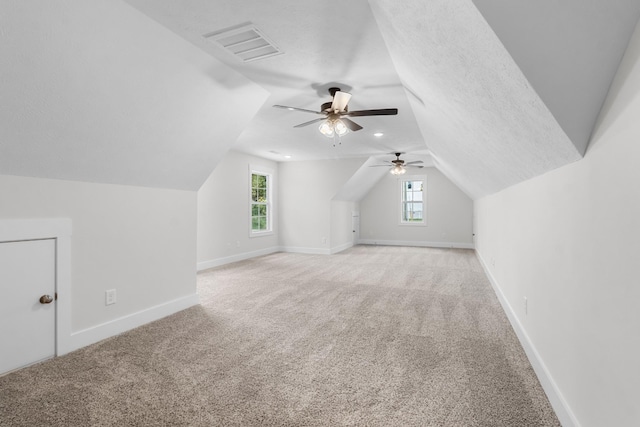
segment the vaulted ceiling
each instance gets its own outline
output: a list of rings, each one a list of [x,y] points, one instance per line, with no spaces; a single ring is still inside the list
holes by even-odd
[[[0,0],[0,96],[0,173],[196,190],[230,147],[278,161],[363,157],[391,160],[390,152],[405,151],[407,160],[422,158],[432,163],[473,198],[480,197],[577,160],[584,154],[594,123],[640,13],[638,0],[587,1],[409,0],[325,0],[316,2],[211,0],[35,1]],[[315,125],[299,128],[292,126],[316,118],[308,113],[272,108],[273,103],[314,110],[331,99],[326,89],[335,85],[352,94],[349,110],[398,107],[399,115],[353,118],[365,129],[345,135],[338,144],[320,134]],[[259,29],[283,54],[244,63],[206,35],[249,23]],[[365,169],[357,181],[367,181]]]

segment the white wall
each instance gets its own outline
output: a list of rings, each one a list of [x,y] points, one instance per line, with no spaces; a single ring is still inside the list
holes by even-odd
[[[359,210],[359,206],[358,203],[350,201],[343,201],[333,200],[331,203],[331,220],[330,227],[331,231],[330,246],[330,252],[333,253],[339,252],[354,245],[354,238],[352,218],[353,212]]]
[[[638,267],[640,256],[640,121],[640,31],[637,27],[611,89],[584,159],[477,201],[475,206],[477,226],[477,250],[500,293],[504,296],[515,323],[535,360],[539,372],[565,425],[600,426],[640,426],[640,368],[640,334],[640,271]],[[524,306],[525,296],[528,300],[528,311]]]
[[[278,231],[278,163],[276,162],[234,151],[229,151],[198,192],[198,225],[197,254],[199,270],[210,268],[227,263],[277,251],[279,246]],[[266,236],[250,237],[249,165],[273,172],[273,234]]]
[[[34,1],[1,1],[0,86],[0,170],[3,174],[196,191],[206,179],[215,165],[247,126],[269,95],[267,91],[213,57],[122,1],[103,0],[54,2]]]
[[[415,245],[453,247],[472,247],[473,201],[434,167],[429,167],[397,177],[387,173],[360,202],[360,241],[366,243]],[[399,179],[403,179],[413,174],[418,175],[426,175],[426,202],[425,206],[426,226],[400,225],[400,190]]]
[[[313,253],[330,253],[332,248],[337,247],[332,244],[332,199],[340,189],[367,159],[340,159],[332,160],[289,162],[281,163],[279,171],[280,205],[280,245],[284,250],[291,251]],[[341,234],[336,230],[336,237]],[[336,219],[340,215],[336,212]]]
[[[73,233],[71,239],[71,328],[76,335],[76,347],[90,343],[162,316],[197,302],[195,274],[196,206],[196,193],[191,191],[167,190],[107,184],[100,184],[0,175],[0,219],[40,218],[68,218],[72,220]],[[118,301],[115,305],[105,306],[105,290],[116,288]]]

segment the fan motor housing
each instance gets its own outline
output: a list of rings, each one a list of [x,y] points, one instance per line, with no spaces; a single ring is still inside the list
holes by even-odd
[[[323,112],[332,112],[332,111],[331,107],[333,103],[332,101],[330,102],[322,103],[320,111]],[[348,112],[348,107],[349,106],[345,107],[343,111],[346,112]]]

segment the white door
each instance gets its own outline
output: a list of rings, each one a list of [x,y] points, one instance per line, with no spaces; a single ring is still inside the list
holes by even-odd
[[[353,238],[353,242],[354,244],[358,244],[360,235],[359,214],[359,212],[353,212],[352,215],[352,222]]]
[[[36,240],[0,243],[0,374],[55,356],[55,239],[44,240]]]

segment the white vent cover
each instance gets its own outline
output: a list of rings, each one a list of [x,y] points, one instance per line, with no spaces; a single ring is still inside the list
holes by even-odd
[[[248,23],[203,35],[203,37],[220,45],[235,56],[246,62],[262,59],[284,53],[271,42],[252,24]]]

